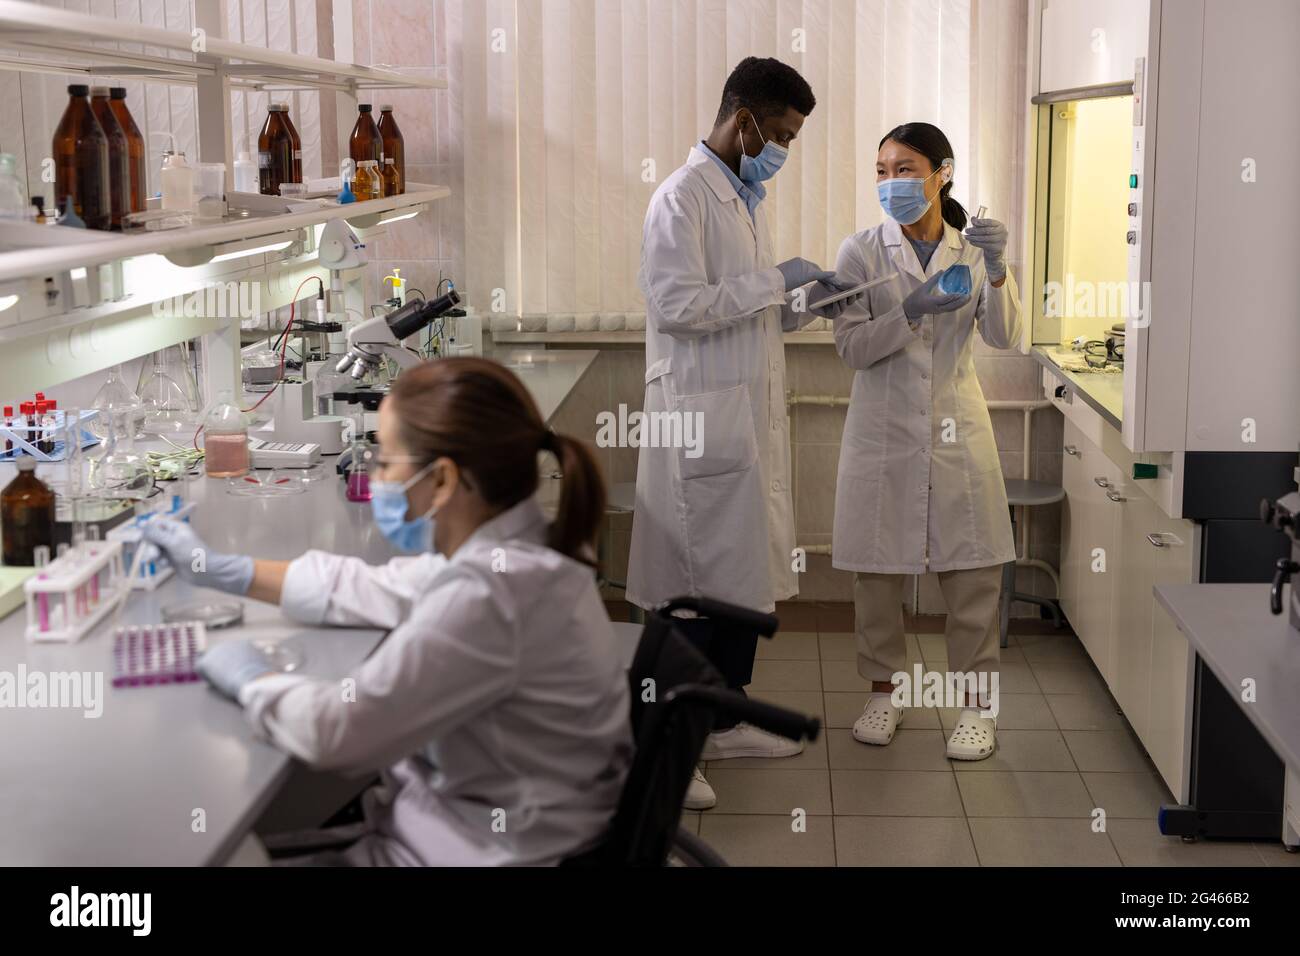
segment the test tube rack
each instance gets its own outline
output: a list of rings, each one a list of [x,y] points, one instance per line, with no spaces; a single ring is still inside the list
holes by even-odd
[[[123,562],[126,567],[136,566],[129,583],[132,589],[154,590],[174,574],[172,567],[164,561],[159,559],[142,562],[135,562],[135,554],[143,538],[143,526],[155,517],[165,517],[187,522],[196,506],[195,502],[184,502],[180,495],[173,494],[163,508],[139,515],[107,532],[106,538],[121,544],[123,551]]]
[[[63,409],[50,412],[55,418],[54,426],[43,426],[39,422],[34,427],[18,423],[18,416],[11,422],[6,422],[0,417],[0,461],[8,461],[25,454],[43,462],[62,461],[66,454],[66,433],[67,423]],[[81,438],[83,448],[97,444],[99,439],[84,428],[85,423],[98,416],[98,409],[80,410],[79,419],[82,425]],[[39,450],[37,442],[43,438],[55,439],[52,449],[49,453]]]
[[[36,643],[47,642],[75,643],[88,634],[117,604],[126,586],[121,543],[113,541],[84,541],[35,572],[24,584],[27,615],[26,640]]]

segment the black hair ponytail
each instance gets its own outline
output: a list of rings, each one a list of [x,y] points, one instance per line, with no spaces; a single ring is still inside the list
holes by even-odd
[[[933,170],[938,170],[945,159],[955,160],[951,144],[944,133],[936,126],[922,121],[898,125],[881,139],[878,148],[891,139],[925,156],[931,163]],[[967,212],[959,202],[951,196],[952,183],[948,182],[940,189],[941,213],[943,220],[959,231],[964,229],[968,220]]]

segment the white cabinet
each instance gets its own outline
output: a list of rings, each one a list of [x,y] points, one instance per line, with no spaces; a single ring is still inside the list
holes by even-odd
[[[1080,639],[1170,790],[1182,801],[1188,797],[1192,657],[1185,638],[1154,599],[1153,589],[1157,584],[1195,582],[1199,541],[1195,524],[1167,516],[1141,483],[1125,476],[1125,468],[1108,456],[1079,425],[1067,417],[1064,428],[1063,485],[1067,494],[1062,521],[1061,605]]]
[[[1148,733],[1144,740],[1150,755],[1171,791],[1181,804],[1189,802],[1191,732],[1194,654],[1190,651],[1186,638],[1160,603],[1153,601],[1151,627],[1150,702]],[[1195,527],[1189,522],[1158,515],[1160,529],[1149,542],[1156,552],[1154,585],[1197,581]]]
[[[1061,604],[1085,647],[1109,685],[1112,681],[1113,631],[1112,623],[1117,589],[1116,540],[1120,530],[1120,509],[1106,494],[1120,479],[1119,469],[1067,418],[1064,431],[1065,459],[1063,478],[1066,500],[1063,509],[1061,589]]]
[[[1041,45],[1039,92],[1051,92],[1134,80],[1134,59],[1145,55],[1149,6],[1146,0],[1042,0]]]

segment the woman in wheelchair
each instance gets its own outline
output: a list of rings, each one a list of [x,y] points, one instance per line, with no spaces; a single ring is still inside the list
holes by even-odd
[[[610,823],[631,758],[628,684],[592,571],[593,544],[606,499],[600,472],[584,444],[548,430],[520,380],[498,363],[453,357],[403,372],[380,409],[372,504],[377,525],[407,556],[374,567],[354,558],[312,550],[290,562],[212,553],[185,523],[153,521],[148,535],[186,581],[279,604],[299,622],[392,629],[382,644],[343,683],[271,672],[261,652],[242,640],[217,644],[200,659],[200,671],[211,684],[240,703],[255,729],[312,767],[381,772],[381,783],[364,795],[365,833],[349,846],[314,862],[348,865],[542,865],[555,863],[598,841]],[[536,498],[540,451],[555,455],[563,472],[558,516],[548,525]]]

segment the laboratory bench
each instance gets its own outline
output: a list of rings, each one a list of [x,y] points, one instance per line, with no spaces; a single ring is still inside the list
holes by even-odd
[[[292,758],[256,738],[239,708],[201,683],[113,688],[111,623],[102,623],[78,644],[36,644],[25,641],[26,614],[21,608],[0,620],[0,670],[18,680],[28,673],[88,672],[103,675],[100,717],[86,716],[82,709],[3,707],[0,719],[0,865],[203,865],[223,862],[291,776]],[[346,501],[343,482],[333,477],[307,483],[304,494],[280,498],[237,497],[226,493],[226,481],[202,477],[191,480],[187,494],[197,505],[191,520],[198,533],[212,549],[287,560],[313,548],[360,557],[381,564],[395,554],[372,520],[369,504]],[[233,628],[208,632],[210,643],[249,638],[289,641],[303,653],[303,674],[335,680],[347,675],[384,637],[379,629],[306,627],[286,619],[277,607],[243,597],[244,621]],[[596,352],[501,350],[493,354],[521,377],[549,421],[591,366]],[[188,586],[174,576],[152,591],[136,589],[125,603],[118,624],[159,622],[161,608],[216,593]],[[630,659],[639,628],[623,625],[614,628]],[[14,467],[0,465],[0,483]],[[143,450],[163,443],[138,442]]]
[[[1289,623],[1287,615],[1273,615],[1269,608],[1270,585],[1255,583],[1158,585],[1154,593],[1200,661],[1229,692],[1223,701],[1245,716],[1284,764],[1283,841],[1291,847],[1300,846],[1300,693],[1300,635]],[[1268,809],[1254,811],[1272,815],[1271,801],[1278,783],[1276,770],[1254,796]],[[1204,720],[1202,711],[1194,733],[1214,736],[1220,728],[1213,722]],[[1290,605],[1289,587],[1284,590],[1283,608]]]
[[[1109,425],[1116,430],[1121,429],[1123,414],[1123,372],[1075,372],[1062,367],[1064,362],[1083,362],[1083,354],[1055,346],[1033,346],[1031,354],[1040,365],[1060,380],[1060,384],[1071,389]]]

